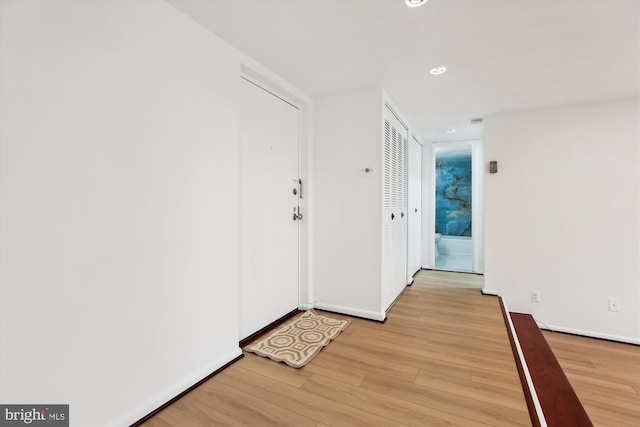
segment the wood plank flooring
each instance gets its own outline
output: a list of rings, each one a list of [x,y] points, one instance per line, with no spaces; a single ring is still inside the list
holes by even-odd
[[[546,331],[543,331],[544,336],[555,355],[587,413],[595,426],[612,426],[620,427],[631,426],[640,427],[640,346],[633,345]]]
[[[482,276],[430,271],[423,271],[417,275],[413,285],[407,289],[389,313],[385,323],[353,318],[350,326],[304,368],[296,369],[250,354],[203,384],[146,422],[145,427],[192,426],[433,426],[449,425],[472,426],[529,426],[530,421],[497,298],[480,294]],[[326,313],[337,318],[346,316]]]

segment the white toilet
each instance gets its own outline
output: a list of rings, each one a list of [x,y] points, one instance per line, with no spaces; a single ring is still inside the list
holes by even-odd
[[[434,244],[435,250],[435,255],[437,258],[440,254],[439,253],[439,248],[438,248],[440,240],[441,240],[441,233],[435,233],[435,246]]]

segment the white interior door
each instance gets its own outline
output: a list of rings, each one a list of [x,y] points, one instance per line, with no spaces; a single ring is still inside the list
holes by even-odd
[[[408,159],[408,254],[407,283],[411,283],[413,279],[413,275],[421,268],[422,246],[422,213],[421,209],[422,201],[422,146],[416,139],[412,137],[409,142]]]
[[[298,307],[298,219],[293,213],[298,213],[300,190],[298,183],[299,112],[300,110],[244,78],[241,80],[242,90],[240,125],[240,212],[240,339],[245,338]]]

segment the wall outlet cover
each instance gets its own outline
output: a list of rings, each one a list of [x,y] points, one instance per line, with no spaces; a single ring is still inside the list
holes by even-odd
[[[540,291],[531,291],[531,301],[534,302],[540,302]]]

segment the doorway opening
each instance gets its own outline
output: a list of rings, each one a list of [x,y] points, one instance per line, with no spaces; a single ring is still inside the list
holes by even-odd
[[[443,148],[436,151],[435,168],[435,184],[436,188],[435,207],[435,268],[446,270],[471,272],[473,268],[472,219],[472,154],[470,145],[450,148]]]
[[[432,265],[434,269],[448,271],[482,273],[481,238],[482,210],[480,141],[461,141],[459,142],[436,143],[432,144],[432,179],[431,183],[432,195],[431,229],[432,255]]]

